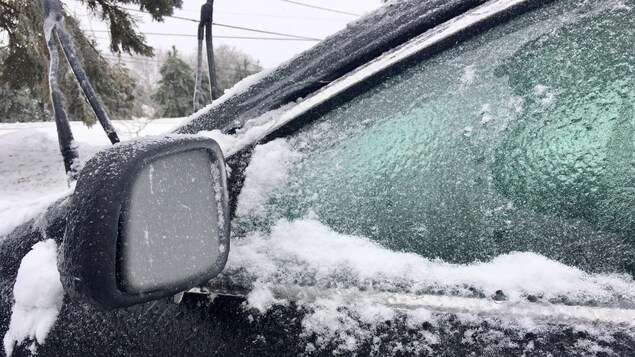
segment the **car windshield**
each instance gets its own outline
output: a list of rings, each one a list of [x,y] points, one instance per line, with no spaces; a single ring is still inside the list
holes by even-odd
[[[635,304],[635,129],[635,15],[632,1],[560,1],[512,20],[433,57],[400,70],[372,88],[328,110],[295,134],[256,146],[248,167],[233,223],[234,245],[225,275],[248,282],[252,288],[248,303],[262,310],[292,300],[302,301],[316,311],[302,323],[306,329],[334,335],[343,325],[379,322],[402,312],[412,321],[426,322],[426,308],[403,312],[389,303],[373,305],[378,293],[408,294],[412,297],[430,293],[524,304],[541,303],[632,308]],[[324,297],[329,288],[338,290],[337,297]],[[302,294],[293,289],[298,286],[305,287]]]

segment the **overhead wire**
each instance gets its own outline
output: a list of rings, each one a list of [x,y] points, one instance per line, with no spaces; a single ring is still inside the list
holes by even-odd
[[[229,28],[242,30],[247,31],[262,33],[276,35],[284,36],[294,38],[307,40],[322,41],[322,39],[307,37],[303,36],[291,35],[283,33],[268,31],[252,29],[244,27],[237,26],[224,24],[214,23],[213,21],[212,25]]]
[[[243,36],[232,36],[218,35],[214,35],[213,38],[233,39],[256,40],[263,40],[286,41],[319,41],[318,39],[314,39],[286,38],[259,37]],[[142,32],[142,34],[147,35],[175,36],[176,37],[197,37],[197,34],[190,34],[168,33],[146,32]],[[103,30],[92,30],[92,32],[109,33],[109,31]]]
[[[308,37],[289,34],[277,32],[263,30],[231,25],[224,24],[213,22],[212,25],[216,26],[242,30],[247,31],[282,36],[307,40],[321,41],[322,39]],[[165,17],[182,20],[194,22],[199,23],[199,20],[178,16],[171,15],[167,15],[163,17]],[[123,8],[126,10],[147,14],[147,12],[140,10],[128,8]]]
[[[105,59],[115,61],[119,61],[119,60],[125,64],[129,64],[129,63],[145,65],[152,63],[162,64],[166,62],[157,59],[138,57],[119,57],[115,55],[102,55]],[[218,69],[235,73],[254,73],[248,70],[238,68],[226,67],[216,67]]]
[[[254,13],[234,12],[228,11],[215,11],[215,13],[233,16],[243,16],[265,18],[282,18],[286,19],[307,20],[330,21],[341,21],[333,18],[323,17],[301,16],[275,15],[277,14],[262,13],[260,14]]]
[[[329,12],[342,14],[359,17],[363,15],[354,13],[348,12],[317,6],[299,2],[288,0],[280,0],[280,1],[289,3],[301,6],[317,9],[324,11],[328,11]]]

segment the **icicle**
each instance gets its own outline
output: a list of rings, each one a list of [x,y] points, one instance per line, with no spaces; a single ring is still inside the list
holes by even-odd
[[[212,101],[219,98],[218,87],[216,76],[214,55],[213,50],[212,30],[213,12],[213,0],[207,0],[207,3],[202,6],[201,11],[201,21],[205,26],[205,34],[208,65],[208,71],[210,82],[210,92]]]
[[[202,77],[202,52],[204,31],[204,25],[201,21],[198,28],[198,41],[197,62],[196,79],[194,93],[193,104],[195,112],[200,110],[200,93]]]

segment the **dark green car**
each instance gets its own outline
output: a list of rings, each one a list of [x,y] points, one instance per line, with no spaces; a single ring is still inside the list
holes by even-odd
[[[52,239],[62,248],[78,229],[69,217],[77,214],[84,185],[0,241],[1,319],[5,348],[20,356],[35,348],[41,355],[457,355],[608,355],[632,356],[635,351],[635,2],[631,0],[560,0],[424,1],[396,0],[250,85],[247,89],[196,115],[175,132],[210,137],[220,144],[227,167],[228,216],[231,220],[231,250],[221,274],[203,284],[164,286],[129,288],[120,254],[130,254],[122,240],[127,221],[115,211],[112,261],[112,288],[135,297],[82,299],[82,291],[66,294],[41,342],[34,333],[19,339],[13,290],[21,263],[36,242]],[[83,255],[63,247],[76,258],[60,263],[62,281],[72,280]],[[189,265],[186,257],[171,265],[142,259],[153,272],[173,272]],[[152,295],[160,290],[188,291],[177,299]],[[181,243],[167,240],[162,247],[177,254]],[[99,166],[87,166],[81,176],[95,176]],[[104,309],[90,301],[114,305],[129,307]],[[90,292],[101,288],[94,274]],[[146,213],[155,217],[162,212],[157,206]],[[193,219],[186,224],[207,224]]]

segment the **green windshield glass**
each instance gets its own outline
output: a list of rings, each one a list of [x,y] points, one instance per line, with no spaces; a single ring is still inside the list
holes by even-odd
[[[620,1],[562,1],[543,9],[535,11],[405,70],[346,103],[336,107],[286,141],[298,156],[283,185],[270,192],[265,210],[238,216],[237,231],[255,225],[262,227],[280,218],[296,219],[310,215],[339,232],[364,236],[392,249],[459,263],[488,259],[512,251],[530,251],[594,272],[635,272],[635,48],[635,3]]]

